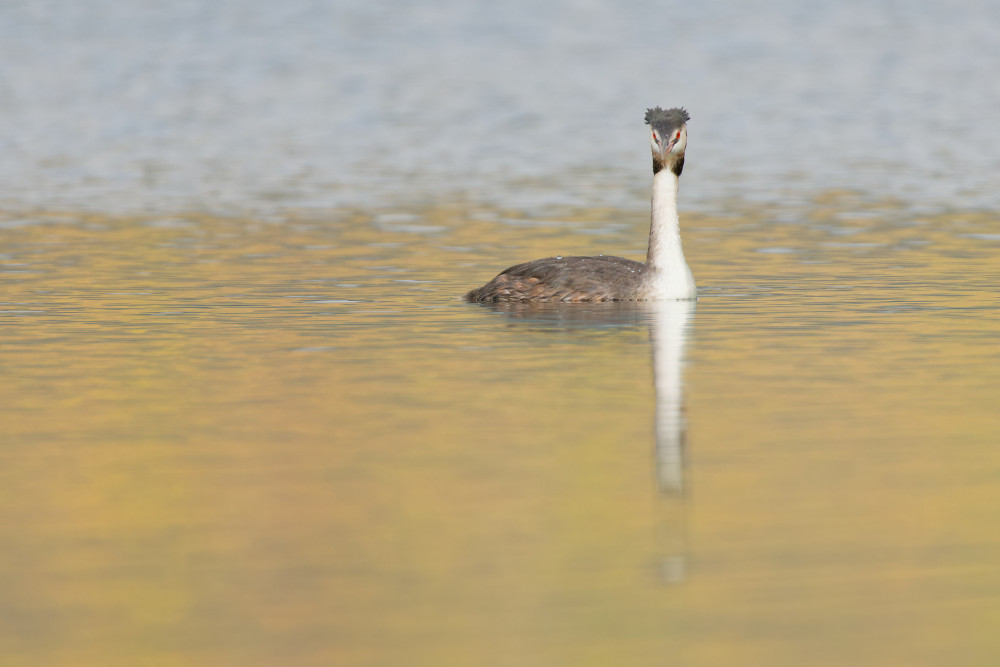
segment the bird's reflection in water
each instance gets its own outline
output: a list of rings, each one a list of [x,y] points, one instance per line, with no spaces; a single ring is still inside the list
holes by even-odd
[[[687,342],[695,311],[695,301],[666,301],[662,302],[620,302],[585,304],[487,303],[483,306],[526,323],[563,329],[624,328],[648,326],[650,334],[656,407],[654,416],[656,484],[662,498],[665,521],[662,551],[661,576],[666,583],[678,583],[684,579],[686,557],[684,507],[685,494],[686,424],[685,420],[683,371]]]
[[[659,487],[662,493],[682,495],[685,487],[684,478],[686,428],[684,417],[683,392],[683,367],[687,335],[694,312],[694,301],[675,301],[653,304],[650,324],[656,405],[655,419],[657,474]]]

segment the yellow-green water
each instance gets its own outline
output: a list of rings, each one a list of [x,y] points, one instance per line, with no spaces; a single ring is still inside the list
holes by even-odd
[[[641,211],[584,210],[526,223],[521,213],[459,204],[424,210],[289,215],[285,220],[192,216],[120,218],[57,212],[11,214],[0,235],[0,663],[15,665],[987,665],[1000,654],[1000,297],[1000,217],[971,211],[923,218],[881,204],[882,217],[848,193],[828,193],[796,222],[777,224],[766,209],[743,210],[727,218],[684,215],[685,248],[702,295],[683,330],[683,494],[658,485],[654,418],[664,387],[654,385],[657,316],[646,308],[512,310],[463,303],[457,297],[515,261],[556,254],[614,253],[641,259],[647,223]]]

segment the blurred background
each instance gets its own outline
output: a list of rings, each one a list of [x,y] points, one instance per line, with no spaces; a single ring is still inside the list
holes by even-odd
[[[621,2],[541,0],[405,2],[8,0],[0,5],[0,657],[2,665],[521,665],[994,665],[1000,657],[1000,410],[1000,246],[999,3],[973,0],[802,2]],[[644,110],[684,105],[693,117],[679,203],[685,252],[700,289],[697,304],[489,307],[459,297],[513,263],[558,254],[645,256],[651,175]]]
[[[711,209],[722,202],[801,199],[826,188],[849,188],[930,207],[996,205],[997,135],[992,117],[1000,102],[995,76],[1000,55],[994,44],[1000,9],[990,2],[746,3],[601,2],[597,1],[372,3],[288,1],[133,3],[99,0],[76,4],[16,1],[5,3],[0,29],[3,196],[9,207],[43,205],[121,211],[369,206],[460,196],[501,205],[581,204],[628,205],[646,188],[644,108],[686,106],[692,114],[693,152],[685,194],[688,204]]]

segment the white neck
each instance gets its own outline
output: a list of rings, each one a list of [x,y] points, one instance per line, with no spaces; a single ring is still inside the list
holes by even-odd
[[[677,203],[678,177],[669,167],[665,167],[655,174],[653,179],[651,223],[647,259],[647,265],[653,270],[649,273],[650,287],[649,299],[690,299],[696,297],[696,289],[693,277],[684,256],[681,244]]]

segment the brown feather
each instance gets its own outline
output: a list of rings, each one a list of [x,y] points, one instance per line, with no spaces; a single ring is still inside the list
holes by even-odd
[[[648,268],[641,262],[610,256],[590,257],[552,257],[519,264],[506,269],[484,286],[466,293],[465,299],[469,301],[517,302],[521,301],[564,302],[628,301],[641,298],[636,291],[639,275]]]

